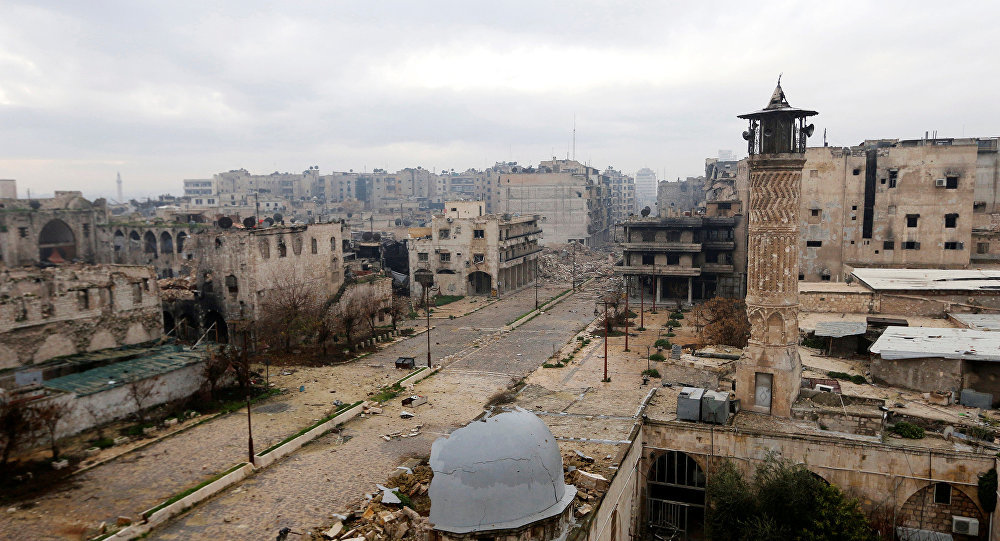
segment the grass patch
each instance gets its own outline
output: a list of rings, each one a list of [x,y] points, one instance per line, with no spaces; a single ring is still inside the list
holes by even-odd
[[[382,403],[389,401],[399,395],[403,390],[402,386],[397,382],[391,386],[386,388],[372,396],[370,400]]]
[[[543,363],[542,366],[544,368],[561,368],[565,366],[566,365],[560,362],[557,362],[553,364],[551,363]]]
[[[306,433],[338,416],[349,409],[357,406],[362,403],[362,401],[358,401],[352,404],[344,404],[337,408],[335,412],[306,427],[291,435],[261,452],[256,456],[263,456],[273,451],[283,445]]]
[[[657,369],[649,369],[642,371],[641,375],[649,376],[653,378],[661,378],[660,374]]]
[[[176,502],[219,479],[245,466],[247,463],[243,462],[236,465],[186,490],[175,495],[158,505],[142,513],[143,518],[147,518],[156,512]]]
[[[106,437],[105,438],[99,439],[93,442],[93,446],[102,449],[106,449],[114,446],[114,442],[112,438]]]
[[[434,297],[434,305],[437,307],[443,306],[455,302],[464,298],[464,296],[458,295],[438,295]]]
[[[812,348],[821,350],[825,349],[827,344],[827,340],[822,337],[817,337],[813,335],[809,335],[802,339],[801,345]]]

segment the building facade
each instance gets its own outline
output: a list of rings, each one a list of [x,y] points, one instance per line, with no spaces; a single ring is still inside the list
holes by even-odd
[[[103,198],[92,202],[83,198],[80,191],[56,191],[54,197],[42,199],[0,199],[0,266],[16,267],[24,265],[55,264],[76,261],[92,263],[98,261],[96,228],[107,221],[107,209]]]

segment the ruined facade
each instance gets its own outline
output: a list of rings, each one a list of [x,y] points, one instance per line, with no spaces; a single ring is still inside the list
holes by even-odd
[[[106,207],[103,198],[92,203],[76,191],[56,191],[54,197],[42,199],[0,199],[0,265],[11,267],[44,263],[59,264],[72,261],[94,263],[99,259],[95,228],[107,220]]]
[[[804,126],[804,119],[817,113],[790,107],[779,84],[764,110],[739,116],[749,120],[750,128],[744,133],[750,154],[748,222],[747,313],[751,328],[750,338],[736,369],[736,391],[743,407],[764,413],[788,417],[799,392],[802,367],[798,354],[798,249],[799,233],[798,212],[805,141],[813,128]]]
[[[414,276],[417,271],[425,269],[433,272],[435,285],[443,295],[489,295],[502,294],[534,282],[536,261],[541,248],[539,244],[542,231],[535,216],[503,216],[494,214],[480,215],[468,209],[475,205],[482,212],[482,202],[446,203],[448,210],[444,215],[433,216],[430,230],[421,230],[422,235],[409,240],[409,260],[411,296],[417,298],[424,292]]]
[[[689,177],[684,180],[669,181],[663,180],[659,182],[657,186],[656,206],[657,216],[664,217],[682,215],[686,212],[695,212],[698,208],[703,206],[705,199],[705,193],[704,189],[705,177]]]
[[[145,342],[160,338],[163,333],[160,294],[154,273],[149,267],[117,265],[87,265],[75,264],[42,269],[26,267],[4,270],[0,276],[0,370],[39,363],[56,357]]]

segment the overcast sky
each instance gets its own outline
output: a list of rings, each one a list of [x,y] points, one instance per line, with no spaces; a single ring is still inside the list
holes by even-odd
[[[478,2],[474,1],[326,2],[178,2],[57,2],[0,0],[0,178],[17,178],[20,195],[78,188],[90,197],[113,196],[115,173],[121,171],[127,197],[181,191],[182,180],[243,167],[253,172],[300,171],[317,164],[322,171],[415,167],[462,170],[508,160],[529,164],[569,151],[574,118],[577,126],[576,158],[601,169],[609,165],[630,173],[647,166],[670,179],[703,173],[703,160],[726,148],[745,154],[738,114],[764,106],[779,74],[791,105],[819,110],[812,144],[820,146],[825,128],[831,145],[854,145],[867,138],[916,138],[933,129],[941,136],[998,136],[998,2],[925,2],[735,2]]]

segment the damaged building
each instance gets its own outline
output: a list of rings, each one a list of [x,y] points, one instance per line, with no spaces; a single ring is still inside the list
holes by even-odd
[[[150,268],[140,266],[67,264],[61,266],[41,269],[29,267],[0,270],[0,369],[13,368],[37,364],[52,358],[156,340],[163,335],[160,294],[155,275]]]
[[[107,221],[107,210],[103,198],[90,203],[77,191],[56,191],[53,198],[20,199],[10,198],[0,200],[0,264],[10,267],[45,264],[61,264],[67,262],[82,262],[93,263],[101,261],[96,233],[97,226]]]

